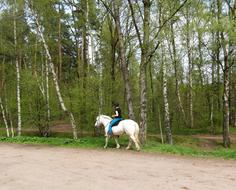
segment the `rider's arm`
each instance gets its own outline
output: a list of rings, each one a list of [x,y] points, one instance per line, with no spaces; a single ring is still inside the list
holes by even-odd
[[[119,115],[118,111],[116,109],[115,113],[116,114],[111,116],[113,117],[118,117]]]

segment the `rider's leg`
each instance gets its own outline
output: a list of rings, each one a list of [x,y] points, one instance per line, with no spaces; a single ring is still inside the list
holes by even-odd
[[[110,134],[112,134],[112,128],[115,124],[117,122],[121,120],[121,118],[115,118],[110,122],[108,130],[108,134],[112,135]]]

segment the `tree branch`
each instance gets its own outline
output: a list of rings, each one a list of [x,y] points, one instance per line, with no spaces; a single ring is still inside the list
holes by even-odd
[[[130,0],[128,0],[131,12],[132,18],[134,24],[138,39],[141,49],[143,48],[143,46],[141,38],[140,31],[139,31],[135,17],[134,9],[133,8],[132,4]]]
[[[100,0],[104,6],[111,15],[113,18],[114,20],[115,18],[115,16],[113,12],[107,4],[102,0]]]
[[[185,0],[168,19],[165,20],[159,28],[158,32],[157,33],[153,39],[152,42],[158,37],[161,31],[168,22],[181,10],[179,9],[182,9],[187,2],[189,0]],[[153,50],[149,55],[148,61],[150,61],[153,56],[153,55],[156,51],[158,48],[160,44],[160,41],[158,41],[158,42]]]

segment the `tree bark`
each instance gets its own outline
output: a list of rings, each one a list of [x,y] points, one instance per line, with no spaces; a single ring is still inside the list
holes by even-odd
[[[223,96],[223,141],[224,147],[229,148],[231,143],[230,142],[229,130],[230,120],[230,111],[229,102],[230,84],[229,86],[230,80],[230,69],[228,57],[227,51],[225,45],[225,41],[223,32],[221,32],[221,38],[224,55],[223,75]]]
[[[141,55],[140,72],[140,76],[139,80],[140,84],[140,129],[140,140],[142,144],[145,144],[146,140],[147,126],[147,70],[149,50],[149,46],[150,28],[150,10],[151,4],[150,0],[143,0],[144,10],[143,32],[143,38],[141,46]]]
[[[166,133],[166,140],[168,144],[173,144],[171,128],[170,123],[169,105],[168,101],[167,88],[167,82],[166,69],[166,65],[164,57],[164,51],[162,46],[162,56],[161,54],[162,60],[162,64],[163,80],[163,91],[164,107],[164,122]]]
[[[224,147],[228,148],[230,147],[230,143],[229,128],[229,72],[227,67],[224,71],[224,82],[223,99],[223,141]]]

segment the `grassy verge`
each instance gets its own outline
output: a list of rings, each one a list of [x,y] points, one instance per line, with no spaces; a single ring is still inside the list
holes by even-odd
[[[150,152],[155,153],[155,152],[189,156],[200,157],[213,157],[236,160],[236,149],[225,149],[220,146],[210,150],[205,150],[197,146],[198,140],[191,138],[177,137],[178,141],[177,141],[176,145],[172,145],[162,144],[158,142],[154,139],[150,139],[144,147],[142,147],[142,152]],[[85,148],[89,148],[102,149],[104,144],[104,137],[85,137],[75,140],[68,138],[61,138],[51,137],[47,138],[39,137],[18,137],[12,138],[0,137],[0,142],[14,143],[25,144],[40,144],[52,146],[71,147]],[[124,147],[128,144],[128,140],[126,137],[121,137],[120,142],[121,146]],[[111,139],[109,143],[109,147],[115,147],[115,142]]]
[[[186,146],[184,145],[177,145],[159,144],[151,142],[150,142],[146,144],[143,150],[149,152],[157,152],[168,153],[172,154],[189,156],[198,157],[211,157],[227,159],[231,159],[236,160],[236,150],[234,149],[227,149],[220,147],[218,147],[212,150],[206,150],[199,148]]]

